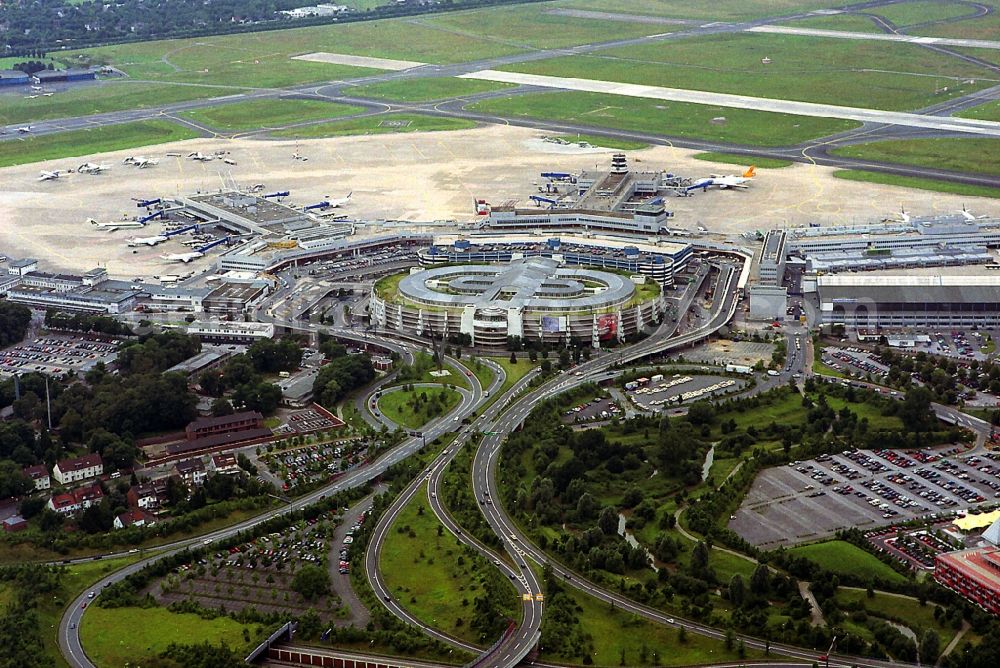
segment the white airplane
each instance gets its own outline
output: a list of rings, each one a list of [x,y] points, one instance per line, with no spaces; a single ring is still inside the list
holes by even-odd
[[[62,173],[60,170],[50,171],[46,171],[44,170],[40,172],[40,175],[37,180],[40,181],[54,180],[59,179]]]
[[[196,251],[186,253],[172,254],[159,256],[164,260],[170,262],[180,262],[187,263],[193,260],[203,257],[204,253]]]
[[[159,160],[154,158],[150,158],[143,156],[129,156],[123,160],[123,164],[128,164],[140,168],[144,168],[158,164]]]
[[[111,165],[101,164],[96,164],[87,162],[77,168],[77,173],[86,173],[94,175],[111,169]]]
[[[154,246],[168,240],[168,236],[159,235],[148,237],[134,237],[127,242],[128,247],[136,247],[141,245]]]
[[[685,193],[700,188],[704,191],[713,186],[723,189],[733,189],[735,188],[744,189],[748,187],[748,183],[755,175],[755,166],[751,166],[740,176],[731,175],[725,176],[714,175],[709,177],[698,179],[685,189]]]
[[[292,156],[293,160],[307,161],[308,159],[309,158],[303,156],[299,153],[297,151]]]
[[[26,134],[31,132],[33,128],[33,126],[27,125],[29,126],[24,126],[17,128],[17,131],[22,134]]]
[[[194,159],[192,160],[207,162],[215,159],[215,155],[207,155],[200,152],[193,152],[188,155],[188,157]]]
[[[35,99],[40,95],[35,94],[32,94],[24,96],[25,99]]]
[[[123,221],[102,223],[92,218],[88,218],[87,221],[90,224],[95,226],[99,229],[112,232],[123,229],[143,228],[144,224],[137,221]]]
[[[223,161],[224,163],[230,165],[235,166],[238,165],[236,161],[230,158],[224,158]]]
[[[331,199],[327,200],[329,204],[329,208],[337,208],[350,202],[353,192],[352,190],[348,195],[342,198],[336,199]]]

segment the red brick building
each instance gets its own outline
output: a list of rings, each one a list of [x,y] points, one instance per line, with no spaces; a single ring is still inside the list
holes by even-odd
[[[225,416],[203,418],[189,423],[185,430],[187,439],[191,441],[221,434],[260,429],[264,428],[264,418],[261,413],[254,411],[247,411]]]
[[[994,615],[1000,615],[1000,547],[983,547],[936,555],[934,577],[938,582]]]

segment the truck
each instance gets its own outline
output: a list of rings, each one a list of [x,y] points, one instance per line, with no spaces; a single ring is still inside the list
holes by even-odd
[[[287,371],[279,371],[278,376],[281,378],[289,378],[291,374]]]
[[[742,365],[730,364],[725,365],[725,371],[728,373],[732,373],[749,374],[752,372],[752,368],[750,366]]]
[[[631,391],[637,389],[639,386],[638,382],[634,381],[630,381],[624,384],[624,386],[626,390]]]
[[[658,374],[651,376],[650,381],[650,382],[655,383],[662,381],[664,378],[663,374]]]
[[[780,373],[776,370],[771,369],[766,372],[770,376],[776,377],[780,375]]]

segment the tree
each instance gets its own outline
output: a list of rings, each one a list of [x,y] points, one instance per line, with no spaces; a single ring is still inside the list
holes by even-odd
[[[617,533],[618,525],[618,516],[613,507],[609,506],[604,506],[601,511],[598,520],[598,526],[604,535],[613,535]]]
[[[770,572],[768,568],[765,564],[759,564],[752,573],[750,580],[750,589],[755,595],[763,596],[768,593],[770,586]]]
[[[709,550],[704,541],[699,541],[693,549],[691,556],[690,565],[692,572],[698,574],[703,572],[707,569],[709,562]]]
[[[4,499],[16,496],[20,496],[28,493],[34,489],[34,483],[21,471],[21,466],[13,461],[8,460],[0,461],[0,499]]]
[[[518,359],[515,352],[512,351],[509,360],[511,364],[517,364]]]
[[[224,398],[216,398],[211,405],[211,414],[216,417],[230,415],[234,413],[234,408],[228,399]]]
[[[310,601],[325,595],[330,591],[330,578],[328,570],[323,567],[309,564],[301,567],[296,573],[291,583],[291,588]]]
[[[729,598],[735,607],[741,607],[745,597],[745,584],[741,575],[737,573],[732,576],[729,585]]]
[[[0,348],[5,348],[19,342],[23,339],[31,320],[31,312],[28,307],[6,301],[0,301]]]
[[[715,416],[715,409],[713,405],[706,400],[694,402],[689,408],[687,417],[690,422],[695,425],[702,425],[711,423]]]
[[[928,665],[933,665],[936,661],[941,651],[939,635],[935,629],[931,628],[927,628],[922,635],[920,639],[919,654],[921,662]]]

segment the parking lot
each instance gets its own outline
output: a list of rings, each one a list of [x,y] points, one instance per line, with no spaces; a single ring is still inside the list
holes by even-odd
[[[607,420],[613,417],[622,415],[621,408],[615,404],[611,398],[605,397],[595,397],[565,411],[562,418],[563,422],[569,424],[594,422]]]
[[[947,542],[937,535],[949,523],[943,522],[927,528],[905,531],[898,531],[895,527],[890,527],[870,532],[865,535],[874,546],[909,564],[911,568],[933,571],[934,565],[934,557],[938,554],[965,547],[959,544]]]
[[[361,437],[332,443],[311,445],[275,453],[262,454],[259,460],[273,476],[282,481],[282,490],[287,491],[297,486],[331,480],[363,463],[367,455],[369,441]]]
[[[885,377],[888,373],[888,367],[884,365],[878,355],[856,347],[824,349],[822,359],[824,363],[839,371],[849,372],[853,374],[870,374],[874,377]]]
[[[221,606],[231,613],[252,606],[262,612],[299,612],[306,607],[312,607],[327,622],[344,616],[339,596],[332,594],[307,602],[290,587],[295,573],[302,565],[313,564],[329,568],[330,542],[341,516],[332,510],[319,517],[308,521],[302,520],[281,532],[276,532],[216,553],[199,561],[182,565],[165,577],[151,584],[146,590],[163,605],[185,600],[195,600],[206,608],[217,609]]]
[[[729,527],[754,545],[770,549],[830,536],[840,528],[856,527],[865,530],[886,526],[917,518],[933,519],[1000,499],[1000,454],[959,455],[957,448],[947,447],[937,451],[871,451],[851,450],[767,470],[758,477],[740,508],[730,519]]]
[[[96,337],[49,334],[47,336],[24,342],[0,352],[0,374],[5,376],[36,372],[56,376],[61,376],[71,371],[80,374],[89,370],[99,362],[109,364],[115,360],[119,344],[117,340],[103,339]]]
[[[627,397],[643,411],[659,411],[671,407],[739,391],[745,387],[747,380],[708,375],[697,375],[684,373],[660,378],[652,377],[645,382],[641,379],[637,379],[638,386],[630,390],[626,384]]]

